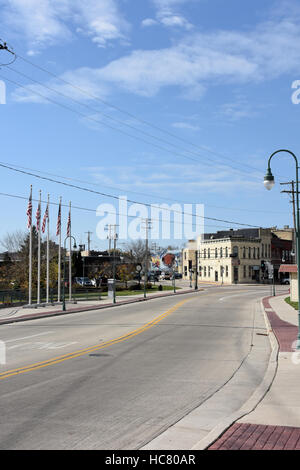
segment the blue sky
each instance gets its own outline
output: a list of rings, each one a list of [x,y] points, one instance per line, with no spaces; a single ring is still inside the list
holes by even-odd
[[[179,202],[205,204],[205,216],[225,220],[229,223],[206,220],[205,231],[239,227],[234,222],[266,227],[292,225],[292,208],[287,195],[279,193],[284,188],[278,183],[295,179],[295,167],[292,159],[283,153],[272,161],[277,184],[270,193],[265,190],[262,183],[269,155],[278,148],[288,148],[300,156],[299,134],[300,106],[292,102],[292,83],[300,78],[300,6],[296,0],[261,1],[217,0],[42,0],[0,0],[0,37],[8,43],[19,57],[10,67],[1,66],[0,77],[7,87],[6,104],[0,106],[1,120],[1,162],[73,179],[69,183],[84,186],[94,190],[150,204]],[[113,199],[38,179],[1,168],[1,193],[27,197],[32,183],[36,199],[41,188],[44,200],[49,192],[54,203],[61,195],[65,204],[71,200],[74,206],[93,209],[104,203],[115,204]],[[8,232],[26,228],[26,200],[0,195],[3,212],[0,239]],[[86,231],[92,231],[92,248],[104,248],[108,243],[97,239],[96,228],[100,219],[92,211],[73,210],[73,231],[79,244],[86,241]],[[55,235],[57,207],[51,210],[51,233]],[[11,59],[1,51],[1,64]],[[184,240],[170,240],[172,244],[181,245]],[[64,226],[68,210],[64,209]],[[34,67],[27,60],[45,70]]]

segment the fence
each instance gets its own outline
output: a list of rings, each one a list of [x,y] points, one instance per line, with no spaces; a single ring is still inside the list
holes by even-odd
[[[3,291],[0,291],[0,309],[8,306],[17,306],[24,305],[28,304],[28,291],[24,290],[7,290]],[[72,299],[77,301],[84,300],[98,300],[101,296],[104,289],[77,287],[72,288]],[[53,303],[58,301],[58,293],[57,289],[49,289],[49,303]],[[40,298],[40,303],[46,303],[46,289],[41,289]],[[32,299],[33,304],[37,302],[37,296],[35,292],[33,292]],[[68,287],[65,291],[65,297],[67,301],[69,297]],[[61,301],[62,299],[62,291],[61,293]]]

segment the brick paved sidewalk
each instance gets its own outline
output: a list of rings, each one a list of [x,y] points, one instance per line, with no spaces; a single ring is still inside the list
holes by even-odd
[[[236,422],[227,429],[221,437],[208,447],[208,450],[300,450],[300,427],[276,425],[252,424],[245,422]],[[282,320],[276,313],[268,301],[273,297],[268,297],[263,300],[263,306],[279,345],[279,352],[293,352],[292,346],[293,342],[297,339],[298,329],[295,325]]]
[[[235,423],[212,445],[207,450],[300,450],[300,428],[281,426],[271,426],[241,423]]]

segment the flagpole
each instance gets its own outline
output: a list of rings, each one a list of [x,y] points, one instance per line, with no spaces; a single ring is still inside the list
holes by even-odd
[[[58,246],[59,244],[58,251],[58,302],[60,302],[61,292],[61,215],[60,210],[61,212],[61,205],[62,199],[60,196],[59,212],[58,217],[57,228],[57,232],[59,229],[59,241]]]
[[[28,297],[28,302],[30,306],[32,303],[32,184],[30,187],[30,208],[28,208],[28,213],[30,210],[30,214],[28,214],[28,223],[30,231],[29,236],[29,281],[28,292],[29,290]]]
[[[47,210],[47,221],[46,219],[47,225],[47,265],[46,284],[46,302],[48,305],[49,301],[49,240],[50,236],[49,231],[49,198],[50,200],[49,195],[48,193]]]
[[[70,200],[69,207],[69,216],[70,220],[69,231],[70,235],[69,240],[69,301],[73,300],[72,299],[72,248],[71,229],[71,202]]]
[[[39,192],[39,219],[38,224],[39,222],[38,235],[38,274],[37,293],[37,304],[40,304],[40,283],[41,265],[40,267],[41,261],[41,189]]]

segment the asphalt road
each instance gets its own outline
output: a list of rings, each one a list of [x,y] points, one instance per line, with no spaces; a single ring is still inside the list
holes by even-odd
[[[210,288],[202,292],[169,297],[107,309],[0,326],[0,338],[6,344],[6,365],[0,365],[0,449],[137,449],[143,446],[214,394],[234,375],[251,350],[254,331],[254,307],[259,299],[271,292],[267,287],[233,286],[235,287]],[[253,375],[253,384],[244,396],[250,395],[261,381],[267,366],[270,351],[266,346],[262,351],[261,366]],[[237,397],[238,408],[241,397]]]

